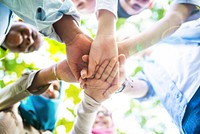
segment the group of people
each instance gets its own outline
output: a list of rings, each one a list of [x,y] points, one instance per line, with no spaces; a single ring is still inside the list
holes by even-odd
[[[153,96],[157,95],[179,129],[181,133],[199,134],[200,130],[200,111],[199,102],[200,71],[199,67],[200,63],[198,59],[200,55],[200,13],[199,8],[200,4],[200,0],[174,0],[171,4],[165,16],[152,27],[137,35],[132,36],[120,42],[116,42],[115,27],[115,23],[118,17],[122,17],[126,18],[130,16],[138,13],[152,5],[153,1],[147,0],[89,0],[91,1],[83,0],[66,0],[62,1],[58,0],[28,0],[24,1],[16,0],[0,0],[0,15],[3,22],[0,26],[0,44],[3,49],[9,49],[15,52],[31,52],[39,49],[43,42],[41,34],[57,40],[64,43],[66,47],[67,58],[50,67],[24,74],[14,83],[7,86],[0,90],[0,132],[7,134],[13,133],[13,131],[20,133],[44,133],[53,131],[56,119],[51,116],[57,113],[51,114],[53,105],[55,105],[55,109],[61,93],[61,85],[52,89],[56,91],[57,95],[53,93],[53,97],[48,93],[48,89],[53,84],[55,80],[62,80],[68,82],[79,82],[84,91],[84,98],[80,104],[77,113],[77,117],[71,134],[90,134],[98,109],[103,101],[109,98],[113,93],[118,92],[127,94],[142,101],[148,99]],[[142,72],[138,73],[133,80],[126,78],[121,87],[120,80],[124,78],[124,67],[125,57],[128,58],[138,52],[137,47],[145,49],[155,44],[150,54],[145,56]],[[75,7],[82,13],[88,13],[95,12],[98,20],[98,28],[96,36],[94,39],[82,32],[79,23],[79,15],[76,10]],[[18,23],[12,23],[12,17],[13,12],[19,16],[23,21],[30,24]],[[48,113],[44,114],[38,110],[40,107]],[[44,103],[51,98],[54,103]],[[20,106],[15,104],[21,100]],[[8,128],[13,123],[13,129]],[[36,106],[36,101],[41,103]],[[25,98],[27,99],[21,102]]]

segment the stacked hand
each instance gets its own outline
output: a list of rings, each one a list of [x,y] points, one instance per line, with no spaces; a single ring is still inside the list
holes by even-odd
[[[88,78],[84,79],[80,78],[81,87],[83,88],[85,93],[98,102],[101,102],[109,98],[112,94],[118,90],[121,84],[118,81],[118,68],[120,68],[120,78],[124,78],[124,68],[125,56],[120,54],[118,58],[113,58],[110,60],[105,60],[99,67],[98,65],[94,76],[92,77],[94,78]],[[88,57],[86,57],[82,58],[86,61],[88,60]]]
[[[77,81],[80,77],[80,72],[82,69],[87,67],[87,64],[82,60],[82,56],[84,55],[88,55],[89,53],[92,41],[92,39],[88,36],[82,33],[78,34],[77,34],[70,44],[66,47],[68,62],[69,66],[71,70],[71,71],[75,77]]]

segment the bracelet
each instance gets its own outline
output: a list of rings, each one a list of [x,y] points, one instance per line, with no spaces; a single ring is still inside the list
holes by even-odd
[[[121,93],[125,88],[128,84],[128,82],[127,77],[121,87],[122,88],[120,88],[114,93]]]
[[[60,80],[57,76],[56,69],[57,71],[57,64],[55,64],[53,68],[54,78],[55,76],[56,80]]]

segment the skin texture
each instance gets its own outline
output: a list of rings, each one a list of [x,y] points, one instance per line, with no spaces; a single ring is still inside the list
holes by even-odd
[[[99,66],[98,66],[95,74],[92,78],[82,79],[81,77],[79,81],[82,88],[83,88],[85,93],[98,102],[102,102],[109,98],[110,98],[111,95],[119,89],[121,85],[118,81],[118,68],[120,68],[120,78],[124,78],[125,74],[124,67],[125,60],[125,56],[123,55],[119,55],[118,60],[117,58],[113,58],[109,61],[110,60],[106,60]],[[88,59],[88,57],[83,60],[87,61]],[[119,59],[119,63],[118,61]]]
[[[91,38],[87,35],[83,33],[78,25],[73,19],[71,16],[64,15],[62,18],[53,25],[56,32],[59,36],[61,39],[66,45],[67,58],[70,69],[73,75],[74,75],[77,81],[80,77],[80,71],[87,66],[82,60],[82,56],[89,53],[92,41],[92,38]],[[68,29],[67,31],[66,33],[66,29]],[[64,26],[65,28],[65,29],[63,28]]]
[[[137,48],[139,47],[143,49],[145,49],[155,44],[161,40],[169,36],[175,32],[181,25],[190,15],[195,6],[188,4],[177,4],[173,3],[175,4],[171,4],[165,16],[160,20],[154,24],[154,26],[144,31],[136,36],[130,36],[129,38],[122,41],[118,43],[119,54],[120,53],[124,53],[127,58],[138,52]],[[175,19],[170,19],[173,18]]]
[[[131,15],[135,15],[139,13],[145,9],[148,8],[149,4],[150,6],[150,0],[121,0],[119,1],[121,6],[124,10],[125,11],[129,14]]]
[[[22,22],[15,22],[12,26],[10,30],[6,36],[4,43],[4,46],[8,49],[13,52],[32,52],[39,49],[39,48],[42,44],[43,40],[42,37],[38,31],[37,33],[37,29],[36,31],[31,25],[26,24]]]
[[[118,56],[118,51],[115,36],[115,23],[116,19],[114,15],[114,14],[109,11],[105,10],[99,10],[98,25],[98,29],[97,34],[93,42],[92,43],[91,49],[89,55],[89,59],[88,70],[87,74],[86,74],[81,77],[87,77],[87,78],[91,77],[94,73],[96,66],[102,64],[103,61],[107,59],[109,60],[110,59]]]

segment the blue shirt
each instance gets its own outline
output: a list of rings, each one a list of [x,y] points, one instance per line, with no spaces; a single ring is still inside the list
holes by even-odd
[[[12,21],[12,11],[7,7],[1,3],[0,4],[0,19],[1,17],[0,26],[0,45],[2,44],[8,32],[9,32]]]
[[[178,3],[186,4],[190,4],[198,6],[200,6],[200,1],[198,0],[173,0],[173,2]]]
[[[184,24],[178,31],[183,34],[180,36],[176,33],[170,36],[174,38],[169,38],[162,42],[157,44],[157,50],[154,50],[150,57],[146,58],[146,59],[143,65],[143,78],[141,74],[136,76],[148,82],[149,88],[148,94],[144,98],[149,97],[156,94],[159,98],[164,106],[167,110],[179,128],[182,133],[182,120],[184,116],[187,105],[199,87],[200,85],[200,59],[199,61],[200,53],[200,29],[199,31],[200,25],[200,20],[195,20]],[[185,32],[187,31],[194,31],[192,32]]]
[[[66,0],[63,2],[60,1],[62,0],[0,0],[0,2],[6,5],[24,21],[36,27],[42,34],[51,38],[54,38],[60,41],[60,39],[55,32],[52,25],[53,24],[60,19],[61,19],[64,14],[69,15],[71,15],[78,23],[80,19],[75,9],[71,0]]]
[[[168,112],[173,119],[174,122],[178,127],[181,133],[183,133],[182,126],[182,122],[185,112],[187,106],[193,96],[198,89],[200,85],[200,59],[199,61],[200,53],[200,19],[196,19],[198,20],[191,21],[183,24],[174,34],[157,44],[158,46],[158,50],[153,52],[153,54],[144,61],[143,68],[143,72],[139,73],[137,77],[146,81],[149,87],[149,90],[147,94],[144,98],[140,98],[140,100],[144,100],[156,94],[160,98],[161,102]],[[176,0],[173,2],[180,3],[184,3],[191,4],[199,6],[200,2],[199,0]],[[197,18],[200,18],[200,14],[197,14]]]

